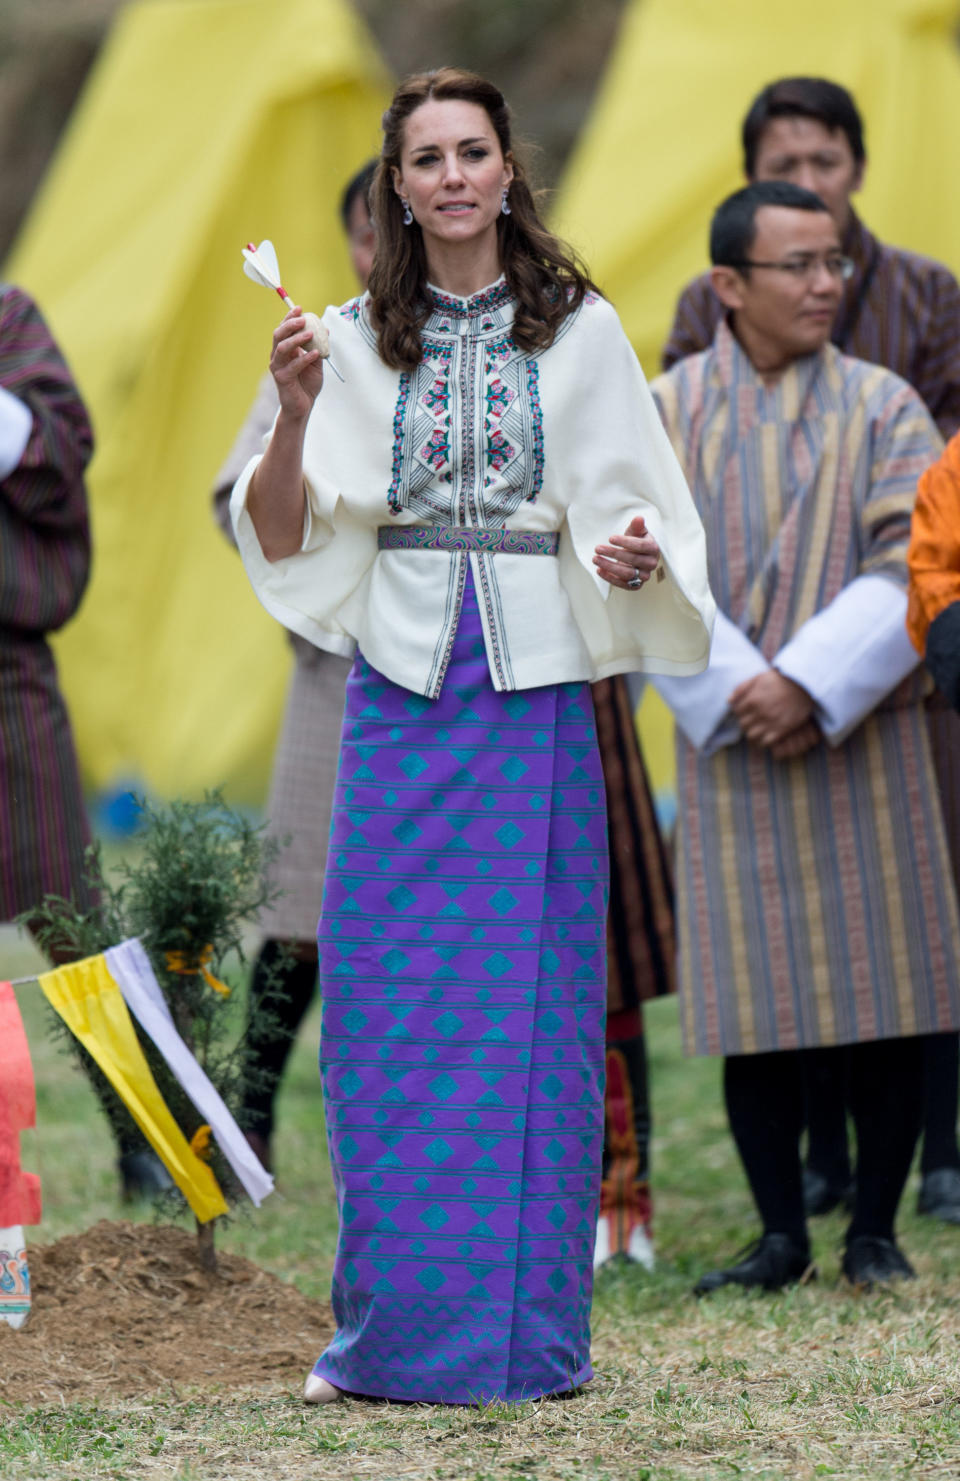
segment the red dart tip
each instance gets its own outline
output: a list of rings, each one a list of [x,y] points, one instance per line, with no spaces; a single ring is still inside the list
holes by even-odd
[[[256,250],[255,246],[252,242],[248,242],[246,246],[246,250],[253,252],[257,251]]]

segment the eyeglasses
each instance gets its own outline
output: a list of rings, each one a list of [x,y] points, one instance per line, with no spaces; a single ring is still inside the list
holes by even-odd
[[[774,270],[785,273],[797,280],[809,280],[814,277],[821,264],[832,277],[845,281],[850,279],[855,270],[855,262],[850,258],[840,254],[832,254],[824,257],[819,256],[799,257],[779,262],[768,262],[745,259],[725,264],[732,267],[739,268],[747,267]]]

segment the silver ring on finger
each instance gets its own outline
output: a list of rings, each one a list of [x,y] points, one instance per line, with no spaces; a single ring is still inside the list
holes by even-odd
[[[628,589],[636,590],[642,587],[644,583],[644,578],[638,569],[631,579],[627,583]]]

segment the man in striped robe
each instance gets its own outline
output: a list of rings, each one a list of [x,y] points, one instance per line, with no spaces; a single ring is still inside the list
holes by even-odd
[[[830,339],[846,354],[888,367],[909,382],[924,400],[945,439],[960,430],[960,285],[940,262],[878,241],[858,217],[851,200],[862,185],[867,166],[863,124],[849,91],[824,78],[782,78],[764,87],[751,104],[742,125],[744,168],[748,181],[783,180],[813,190],[830,209],[853,269],[840,297]],[[960,1224],[960,1145],[957,1138],[958,1090],[960,1086],[960,1038],[953,1034],[931,1037],[925,1048],[925,1103],[918,1211]],[[827,1212],[846,1196],[851,1176],[846,1124],[844,1075],[830,1059],[812,1054],[805,1067],[809,1143],[804,1196],[809,1213]],[[945,813],[954,879],[960,884],[960,718],[950,710],[941,693],[933,693],[927,706],[930,741]],[[708,347],[725,313],[706,272],[689,284],[681,296],[663,359],[664,369]]]
[[[90,570],[90,540],[83,474],[92,452],[92,435],[87,413],[68,368],[34,302],[17,287],[0,285],[0,920],[8,921],[38,905],[48,891],[85,902],[84,853],[89,837],[69,722],[46,635],[68,621],[79,604]]]
[[[919,396],[897,375],[841,354],[828,339],[849,267],[832,216],[818,196],[790,184],[760,183],[735,194],[718,209],[710,232],[714,290],[728,311],[709,349],[682,361],[654,384],[664,421],[706,526],[711,582],[720,608],[709,669],[695,679],[656,681],[678,720],[678,886],[681,1018],[687,1052],[724,1055],[724,1087],[731,1127],[762,1219],[763,1235],[745,1259],[701,1278],[700,1293],[727,1283],[775,1288],[802,1276],[810,1261],[799,1152],[803,1057],[812,1050],[845,1045],[858,1141],[858,1189],[843,1260],[846,1277],[859,1285],[913,1274],[894,1240],[894,1219],[920,1128],[923,1038],[960,1027],[960,930],[913,651],[905,632],[905,559],[916,480],[939,449],[939,436]]]

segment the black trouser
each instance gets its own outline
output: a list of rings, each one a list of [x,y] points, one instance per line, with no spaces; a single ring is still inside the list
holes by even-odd
[[[848,1095],[845,1075],[832,1050],[807,1051],[804,1064],[808,1142],[807,1162],[810,1168],[821,1174],[833,1189],[844,1189],[851,1177],[846,1118]],[[924,1091],[921,1170],[924,1174],[946,1167],[960,1169],[960,1149],[957,1138],[958,1084],[960,1077],[960,1034],[944,1033],[924,1037]]]
[[[868,1233],[892,1239],[895,1214],[911,1164],[922,1119],[923,1068],[926,1039],[916,1037],[881,1041],[816,1052],[837,1057],[837,1075],[842,1078],[845,1061],[850,1106],[857,1134],[857,1199],[846,1240]],[[730,1126],[766,1233],[784,1233],[806,1248],[807,1238],[803,1203],[800,1140],[804,1122],[804,1065],[810,1051],[796,1050],[727,1057],[724,1068],[724,1090]]]
[[[256,961],[251,979],[244,1072],[243,1129],[270,1138],[273,1126],[275,1096],[299,1027],[314,998],[317,975],[316,960],[300,960],[291,954],[290,944],[268,939],[263,945]]]

